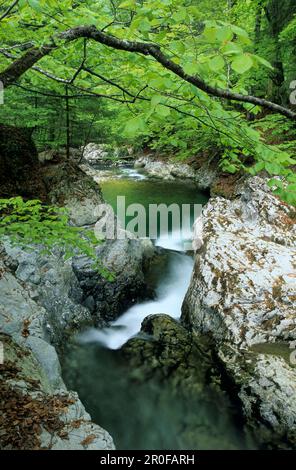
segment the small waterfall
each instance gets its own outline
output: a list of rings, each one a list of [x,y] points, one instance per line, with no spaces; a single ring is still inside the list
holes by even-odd
[[[99,330],[93,328],[81,334],[79,339],[81,343],[97,342],[110,349],[119,349],[131,338],[137,334],[140,330],[142,322],[146,316],[153,314],[165,313],[177,319],[181,316],[181,306],[189,284],[193,266],[193,259],[184,253],[170,252],[167,273],[159,281],[156,291],[156,298],[150,301],[142,302],[131,307],[107,328]]]

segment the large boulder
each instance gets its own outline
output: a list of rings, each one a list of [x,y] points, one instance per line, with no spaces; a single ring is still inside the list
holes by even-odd
[[[61,379],[59,383],[52,383],[44,366],[38,359],[34,351],[27,347],[27,340],[23,338],[23,342],[14,340],[8,336],[0,334],[0,340],[4,346],[5,361],[0,367],[2,378],[0,387],[1,403],[1,426],[0,430],[1,440],[0,449],[5,450],[113,450],[114,446],[112,439],[108,433],[100,427],[92,423],[89,415],[85,410],[76,393],[67,391]],[[43,341],[43,348],[47,348],[47,343]],[[48,360],[54,355],[54,348]]]
[[[98,426],[93,424],[76,394],[67,391],[62,379],[60,365],[56,350],[49,342],[49,331],[60,344],[70,326],[69,317],[72,316],[72,320],[89,320],[89,312],[76,304],[68,297],[69,292],[61,286],[54,291],[52,275],[47,279],[49,272],[45,263],[43,272],[45,279],[39,282],[39,289],[34,290],[31,285],[36,285],[37,278],[32,279],[32,271],[29,275],[28,262],[23,258],[17,268],[13,265],[12,258],[2,251],[0,262],[0,324],[1,331],[0,340],[4,353],[4,362],[0,365],[2,378],[0,390],[2,407],[1,431],[1,449],[113,449],[114,445],[108,433]],[[56,282],[63,283],[63,278],[57,276]]]
[[[128,341],[122,348],[122,353],[129,361],[132,366],[133,374],[138,367],[142,372],[145,379],[157,376],[162,380],[169,378],[174,387],[184,387],[193,390],[196,386],[200,392],[202,387],[207,387],[212,379],[214,384],[218,380],[219,374],[213,367],[213,359],[211,351],[211,343],[204,337],[195,335],[182,326],[181,324],[168,315],[164,314],[147,316],[142,323],[141,330],[138,336]],[[195,366],[199,363],[199,367]]]
[[[171,161],[158,160],[153,154],[142,156],[136,159],[134,166],[137,168],[142,168],[152,177],[167,180],[183,179],[184,180],[188,179],[194,181],[200,190],[205,190],[210,188],[213,184],[217,177],[217,165],[212,165],[207,162],[195,168],[194,166],[188,163],[184,163]]]
[[[80,151],[82,155],[84,163],[91,165],[99,164],[103,163],[107,163],[111,166],[115,166],[118,164],[123,164],[134,159],[134,152],[133,148],[123,145],[119,147],[113,147],[109,144],[88,143],[85,147],[81,147]]]
[[[106,322],[115,318],[126,308],[134,302],[148,295],[144,274],[145,269],[155,252],[152,242],[148,240],[140,240],[123,231],[124,235],[123,239],[109,240],[98,244],[96,250],[99,263],[114,275],[114,281],[110,282],[106,277],[100,274],[93,260],[82,256],[78,256],[65,262],[61,250],[55,250],[49,257],[43,253],[42,247],[36,247],[28,252],[18,247],[5,243],[5,249],[15,267],[18,279],[29,283],[41,300],[42,305],[50,306],[49,310],[53,316],[51,324],[56,322],[60,323],[64,321],[70,330],[75,323],[83,327],[85,315],[78,310],[83,309],[82,304],[90,312],[97,325],[106,324]],[[66,208],[69,214],[70,224],[80,227],[94,227],[102,215],[98,209],[101,204],[105,205],[99,185],[89,176],[76,166],[66,163],[59,163],[42,168],[42,177],[47,189],[47,199],[49,203]],[[114,216],[110,207],[110,217]]]
[[[167,180],[173,180],[177,178],[194,179],[195,173],[193,169],[189,165],[180,163],[173,163],[157,160],[150,155],[146,155],[138,158],[134,163],[135,168],[143,168],[150,176]]]
[[[264,180],[257,178],[246,180],[236,191],[241,194],[234,202],[221,198],[212,198],[203,211],[203,246],[196,258],[193,278],[185,299],[183,310],[183,316],[188,318],[191,324],[205,332],[211,332],[217,341],[227,340],[242,347],[247,347],[256,343],[280,340],[296,340],[296,278],[295,274],[296,252],[296,240],[295,209],[289,207],[272,195]]]
[[[24,322],[30,321],[30,329],[34,329],[39,336],[45,334],[47,339],[52,343],[59,346],[67,335],[80,328],[84,325],[92,325],[93,321],[90,311],[81,305],[83,294],[73,269],[71,260],[65,261],[62,252],[56,249],[52,254],[45,254],[42,247],[36,247],[28,251],[10,243],[8,239],[2,243],[1,258],[7,270],[6,274],[1,278],[1,300],[3,304],[1,308],[5,311],[9,308],[9,320],[6,324],[5,330],[14,337],[15,329],[19,330]],[[30,309],[32,303],[32,312],[36,312],[36,319],[24,317],[23,313]],[[33,306],[39,305],[40,313]],[[28,298],[25,306],[24,298]]]
[[[71,223],[76,226],[85,226],[94,225],[98,220],[98,209],[99,205],[104,203],[100,187],[92,178],[87,176],[78,166],[65,162],[60,164],[52,165],[43,169],[42,177],[47,189],[47,199],[50,204],[64,207],[68,210]]]
[[[246,352],[256,345],[285,343],[287,350],[296,338],[296,277],[295,273],[296,259],[296,216],[295,209],[286,205],[271,193],[264,179],[256,177],[245,180],[236,186],[236,199],[231,201],[220,197],[211,199],[203,211],[203,232],[201,241],[201,219],[196,223],[197,240],[196,247],[198,248],[192,280],[184,301],[182,317],[183,322],[193,329],[211,335],[215,342],[217,350],[226,369],[241,390],[240,394],[247,417],[271,427],[273,434],[285,438],[296,425],[295,404],[289,397],[295,393],[295,371],[288,362],[284,364],[274,353],[252,355],[253,366],[246,375],[240,373],[246,366],[248,359]],[[282,406],[283,399],[289,410],[290,419],[288,420]],[[266,419],[266,415],[273,416],[277,415],[277,419]],[[258,377],[257,387],[254,386],[254,377]],[[270,374],[268,385],[266,379],[265,374]],[[269,364],[264,375],[264,364]],[[282,369],[280,376],[277,371],[278,367]],[[251,405],[255,400],[258,406]],[[223,352],[227,346],[228,353]],[[292,445],[296,444],[292,439]]]
[[[109,153],[105,144],[88,143],[82,150],[83,152],[83,157],[84,161],[90,164],[98,163],[99,162],[108,159]]]
[[[151,242],[147,240],[129,239],[128,238],[121,240],[111,240],[107,241],[97,248],[97,255],[103,267],[107,269],[112,274],[114,278],[111,282],[103,276],[98,274],[97,270],[93,266],[93,262],[85,257],[78,257],[73,260],[73,267],[83,294],[82,303],[91,311],[97,325],[103,326],[107,322],[115,319],[127,308],[134,303],[149,296],[150,292],[145,281],[145,272],[149,264],[151,259],[155,254],[155,250]]]

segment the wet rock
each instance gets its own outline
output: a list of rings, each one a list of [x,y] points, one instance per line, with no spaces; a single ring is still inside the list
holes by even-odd
[[[82,303],[90,308],[97,325],[105,325],[107,321],[115,320],[121,312],[137,301],[148,296],[147,286],[144,275],[151,260],[155,254],[155,250],[151,242],[146,240],[128,239],[107,241],[97,248],[97,254],[98,258],[104,267],[108,269],[115,279],[111,282],[101,275],[94,269],[93,264],[90,260],[84,257],[76,257],[73,261],[73,268],[83,293]]]
[[[195,169],[190,164],[170,161],[164,161],[158,160],[152,155],[147,155],[138,158],[134,163],[135,168],[142,168],[152,177],[168,180],[183,179],[188,179],[194,181],[199,189],[204,190],[208,189],[211,187],[217,176],[217,168],[206,163]]]
[[[214,365],[211,347],[211,342],[205,337],[191,333],[178,322],[168,315],[163,314],[147,316],[142,324],[141,331],[138,336],[128,341],[122,350],[125,358],[128,358],[133,370],[133,374],[147,378],[158,376],[162,380],[170,380],[174,387],[178,387],[185,388],[193,392],[197,389],[200,392],[202,388],[219,382],[219,374]]]
[[[155,399],[155,408],[162,402],[161,409],[166,411],[177,435],[181,448],[218,449],[253,448],[254,444],[251,434],[244,424],[239,406],[234,407],[227,394],[222,387],[223,382],[212,342],[208,337],[192,332],[185,328],[178,322],[167,315],[160,314],[147,317],[143,322],[140,334],[128,342],[121,351],[126,367],[126,374],[139,388],[143,385],[149,394]],[[161,392],[157,393],[158,388]]]
[[[255,177],[238,184],[235,189],[236,199],[231,201],[220,197],[210,199],[203,212],[203,233],[201,238],[200,224],[197,224],[198,234],[197,252],[193,276],[183,306],[182,321],[193,330],[211,335],[215,342],[215,347],[226,369],[237,385],[246,416],[258,425],[271,429],[275,438],[279,435],[289,437],[291,447],[295,444],[292,431],[295,426],[295,409],[290,396],[295,384],[295,372],[290,366],[273,357],[257,356],[253,357],[253,369],[245,375],[242,371],[248,368],[249,356],[245,353],[256,344],[285,342],[288,348],[291,341],[296,339],[296,243],[295,209],[286,205],[273,195],[262,178]],[[274,378],[266,383],[268,370]],[[286,412],[282,409],[281,402],[286,404]],[[222,352],[228,347],[227,356]],[[287,419],[288,413],[292,419]]]

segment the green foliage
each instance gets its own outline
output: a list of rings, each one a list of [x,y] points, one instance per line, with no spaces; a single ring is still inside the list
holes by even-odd
[[[38,63],[39,67],[62,80],[71,80],[84,59],[87,67],[104,78],[99,78],[83,70],[77,76],[73,87],[69,87],[70,99],[71,144],[79,146],[88,141],[104,142],[137,146],[147,145],[160,152],[182,159],[202,154],[219,156],[222,169],[231,173],[240,170],[256,173],[263,170],[283,178],[283,187],[275,190],[286,201],[295,202],[294,179],[295,128],[286,123],[268,127],[268,118],[249,123],[246,115],[260,116],[262,109],[250,105],[227,102],[212,98],[164,68],[151,58],[108,48],[89,40],[86,45],[86,57],[84,58],[84,40],[79,40],[58,49]],[[10,15],[0,23],[0,37],[3,47],[19,57],[23,48],[15,46],[31,41],[35,46],[47,43],[60,31],[80,25],[93,25],[118,38],[151,42],[161,45],[165,53],[189,75],[198,76],[211,86],[227,88],[242,94],[252,94],[288,105],[289,82],[296,78],[296,65],[291,59],[295,55],[295,0],[282,0],[280,8],[277,0],[244,0],[215,2],[208,0],[183,0],[75,0],[21,0]],[[47,146],[58,147],[65,143],[65,99],[42,95],[65,95],[65,85],[58,80],[53,80],[33,69],[23,76],[19,83],[23,88],[14,88],[6,93],[4,106],[0,106],[0,119],[5,122],[36,127],[35,137],[40,148]],[[11,60],[0,54],[0,68],[4,69]],[[0,8],[4,11],[10,3],[6,1]],[[73,98],[77,93],[85,96]]]
[[[41,246],[47,252],[56,247],[63,250],[65,260],[75,255],[84,255],[93,260],[93,267],[103,276],[109,280],[113,280],[113,276],[99,261],[96,254],[95,247],[99,242],[91,230],[85,230],[69,225],[69,219],[65,210],[57,207],[43,205],[39,200],[31,200],[25,201],[20,197],[6,199],[0,199],[0,239],[6,236],[13,242],[27,249],[35,245]]]

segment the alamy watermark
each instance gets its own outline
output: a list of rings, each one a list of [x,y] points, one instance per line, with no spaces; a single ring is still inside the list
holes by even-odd
[[[290,353],[289,360],[292,365],[296,365],[296,341],[292,341],[290,344],[289,348],[292,349],[292,352]]]
[[[95,213],[98,220],[95,226],[95,234],[98,239],[107,239],[111,240],[118,239],[134,238],[155,240],[160,238],[163,239],[177,239],[183,242],[183,248],[186,250],[192,250],[193,226],[193,222],[200,217],[202,210],[202,204],[178,204],[174,203],[169,205],[163,203],[157,204],[149,204],[147,207],[138,203],[127,205],[125,196],[117,196],[117,203],[115,212],[109,204],[101,204],[96,208]]]
[[[3,365],[4,363],[4,345],[2,341],[0,341],[0,365]]]
[[[0,79],[0,105],[4,104],[4,85],[2,81]]]
[[[292,105],[296,105],[296,80],[293,80],[290,84],[290,85],[289,89],[293,91],[290,93],[290,102]]]

